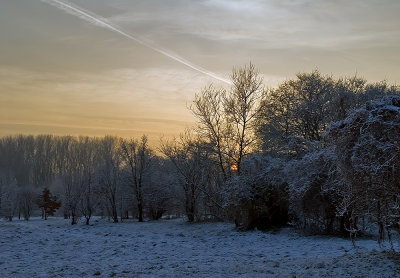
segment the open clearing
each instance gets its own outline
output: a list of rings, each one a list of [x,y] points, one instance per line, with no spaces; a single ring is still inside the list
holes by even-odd
[[[69,226],[69,221],[59,218],[51,218],[46,221],[36,218],[29,221],[18,221],[8,222],[0,219],[0,277],[400,277],[400,260],[391,252],[382,250],[375,240],[358,240],[356,249],[349,240],[329,237],[303,236],[291,229],[287,228],[275,233],[254,231],[250,232],[236,232],[233,225],[229,223],[205,223],[189,224],[180,219],[156,221],[141,223],[130,221],[114,224],[102,219],[96,219],[90,227],[80,223],[74,226]]]

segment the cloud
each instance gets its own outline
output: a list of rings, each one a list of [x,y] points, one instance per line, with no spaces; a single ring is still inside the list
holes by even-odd
[[[97,134],[102,130],[104,134],[110,133],[136,136],[143,133],[152,134],[176,134],[184,130],[186,126],[193,125],[194,119],[186,107],[193,98],[194,94],[204,85],[213,80],[196,72],[170,69],[145,69],[139,70],[122,68],[91,74],[79,72],[66,74],[35,72],[24,70],[0,68],[0,118],[3,125],[7,124],[10,131],[10,125],[15,124],[14,130],[32,130],[26,127],[30,124],[37,126],[39,130],[46,130],[53,126],[57,126],[57,132],[63,129],[66,133],[86,130],[88,134]]]
[[[389,37],[381,31],[388,31],[390,38],[399,33],[399,21],[395,12],[400,6],[397,1],[385,1],[384,5],[372,0],[351,2],[345,1],[271,1],[211,0],[209,1],[193,1],[188,5],[184,5],[179,1],[151,1],[148,5],[133,9],[126,5],[126,11],[122,14],[112,16],[110,20],[120,23],[127,27],[142,33],[153,40],[165,40],[168,44],[168,38],[175,37],[184,40],[186,36],[196,36],[206,40],[221,41],[238,41],[252,49],[256,43],[258,47],[271,48],[294,48],[298,46],[305,46],[325,48],[345,47],[354,43],[364,43]]]
[[[112,32],[92,25],[37,1],[25,0],[0,0],[0,118],[3,124],[0,130],[19,130],[34,130],[28,124],[44,125],[37,130],[51,130],[52,126],[58,126],[57,131],[65,130],[86,131],[95,134],[103,132],[107,129],[119,130],[124,134],[138,134],[144,131],[148,132],[169,133],[182,131],[185,126],[194,122],[194,118],[186,108],[196,92],[212,82],[224,86],[216,81]],[[354,1],[268,0],[172,0],[168,1],[158,0],[139,1],[121,0],[69,0],[74,3],[98,14],[127,31],[170,51],[175,57],[183,57],[228,79],[233,66],[239,67],[252,61],[263,75],[267,86],[275,86],[282,80],[293,77],[298,71],[309,71],[317,67],[324,73],[340,75],[357,73],[373,82],[386,78],[391,82],[400,81],[398,50],[400,43],[400,21],[397,14],[400,9],[400,1],[358,0]]]

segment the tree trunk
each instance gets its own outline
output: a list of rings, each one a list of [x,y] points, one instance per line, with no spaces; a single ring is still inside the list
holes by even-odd
[[[137,221],[142,222],[143,222],[143,206],[141,202],[138,202],[138,208],[139,220]]]
[[[190,198],[191,194],[190,196],[187,192],[186,202],[185,203],[186,210],[186,214],[188,218],[188,222],[193,222],[194,220],[195,213],[194,212],[195,205],[195,201]]]
[[[72,222],[71,220],[71,225],[73,225],[77,224],[76,216],[75,213],[72,213],[71,216]]]
[[[118,219],[117,210],[116,206],[113,206],[112,211],[112,215],[113,221],[114,223],[118,223]]]

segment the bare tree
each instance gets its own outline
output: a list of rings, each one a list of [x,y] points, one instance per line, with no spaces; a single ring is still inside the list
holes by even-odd
[[[219,166],[224,179],[225,180],[227,179],[230,165],[230,161],[227,155],[229,151],[227,150],[229,137],[229,125],[225,113],[224,104],[224,100],[226,96],[226,91],[223,89],[215,89],[212,85],[202,90],[200,94],[196,94],[193,104],[190,108],[194,115],[198,118],[199,122],[198,131],[215,146],[214,150],[218,158]]]
[[[252,63],[248,66],[233,70],[232,77],[233,87],[230,94],[224,98],[224,103],[225,113],[228,121],[232,123],[231,132],[231,142],[233,142],[231,150],[230,156],[236,166],[238,175],[240,175],[243,158],[252,151],[254,150],[256,137],[254,132],[256,128],[257,120],[261,113],[260,104],[265,96],[265,91],[262,83],[262,79]]]
[[[211,184],[211,176],[214,162],[210,157],[211,153],[208,144],[198,138],[187,131],[186,133],[181,135],[179,141],[163,142],[161,148],[162,153],[173,163],[177,172],[184,195],[184,208],[189,221],[190,222],[194,221],[199,215],[199,197],[203,194],[209,197],[214,204],[220,206],[215,199],[215,196],[210,196],[210,191],[206,191],[207,184]]]
[[[174,184],[176,181],[171,174],[171,165],[168,160],[158,156],[153,157],[153,162],[151,166],[151,175],[147,181],[146,187],[144,190],[144,195],[146,203],[146,206],[150,216],[154,221],[162,217],[164,213],[173,208],[173,200],[176,195]]]
[[[33,157],[33,177],[32,183],[37,187],[47,186],[51,183],[54,176],[54,163],[55,159],[54,148],[54,143],[55,141],[52,135],[40,135],[35,138],[35,151]]]
[[[69,153],[71,146],[71,144],[75,142],[75,138],[71,136],[63,136],[61,137],[54,137],[54,170],[54,174],[56,177],[60,177],[64,175],[71,167],[72,162],[70,158],[70,153]]]
[[[25,220],[29,220],[30,217],[33,209],[35,197],[36,193],[34,189],[29,187],[20,187],[18,191],[18,197],[19,215],[22,211],[23,216]]]
[[[98,161],[98,152],[95,150],[98,150],[97,139],[91,139],[88,137],[80,137],[78,143],[79,153],[80,157],[80,161],[79,165],[80,167],[81,183],[82,190],[81,188],[82,195],[80,201],[80,209],[82,214],[86,220],[86,225],[88,225],[96,207],[98,203],[96,199],[95,192],[94,174],[97,167]]]
[[[71,218],[71,225],[77,224],[78,219],[80,215],[79,206],[81,198],[81,184],[79,176],[76,174],[66,174],[63,178],[64,187],[64,191],[62,203],[65,211],[66,217]]]
[[[17,191],[16,187],[16,183],[14,182],[15,183],[3,185],[2,188],[1,197],[0,195],[1,201],[1,214],[6,217],[9,221],[12,221],[13,217],[14,217],[17,210],[18,204]]]
[[[138,212],[139,216],[139,222],[143,222],[143,210],[144,206],[143,201],[144,201],[143,194],[143,184],[147,174],[150,167],[151,160],[153,156],[152,152],[148,146],[148,140],[146,136],[142,136],[140,141],[132,139],[128,140],[121,139],[120,144],[122,158],[130,174],[130,184],[134,191],[137,203]]]
[[[109,207],[114,224],[118,222],[118,215],[117,211],[118,205],[118,193],[120,189],[121,160],[121,156],[117,146],[117,138],[107,136],[101,140],[100,144],[102,159],[102,164],[98,171],[98,175],[100,188],[99,188],[101,195],[105,198],[107,206]]]
[[[212,86],[205,88],[198,96],[197,94],[193,104],[190,108],[193,113],[199,120],[199,131],[214,147],[214,151],[217,156],[220,168],[225,181],[230,175],[230,170],[236,171],[240,175],[243,158],[256,147],[254,134],[257,120],[261,112],[260,108],[260,104],[265,96],[265,91],[262,83],[262,79],[252,63],[250,65],[243,68],[233,70],[232,77],[233,85],[229,93],[222,89],[217,90]]]
[[[77,218],[83,214],[86,219],[86,223],[88,224],[92,215],[95,204],[94,200],[93,179],[95,164],[95,159],[94,142],[88,137],[72,138],[69,142],[67,155],[63,177],[65,191],[63,203],[64,207],[69,215],[72,219],[71,224],[73,225],[77,223]]]
[[[14,137],[9,137],[9,147],[12,151],[13,154],[9,163],[11,164],[13,174],[18,186],[26,186],[31,184],[32,178],[32,171],[34,148],[34,136],[27,136],[19,135]]]

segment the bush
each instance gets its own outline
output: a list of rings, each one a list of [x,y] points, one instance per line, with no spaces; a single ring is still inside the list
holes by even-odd
[[[229,180],[225,189],[225,203],[232,218],[234,218],[236,225],[239,230],[248,230],[255,229],[264,230],[279,227],[286,225],[289,219],[289,204],[288,185],[284,181],[282,172],[283,166],[280,160],[253,156],[244,163],[243,174],[239,177],[235,177]],[[253,172],[264,169],[257,175]]]

